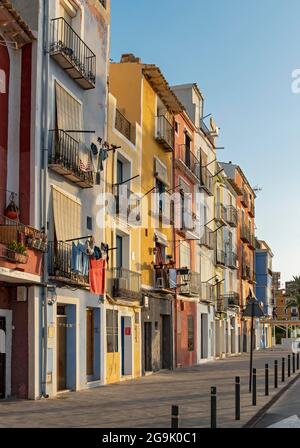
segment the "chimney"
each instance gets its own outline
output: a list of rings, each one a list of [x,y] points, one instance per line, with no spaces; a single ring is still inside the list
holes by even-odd
[[[137,57],[135,57],[135,55],[131,53],[126,53],[128,54],[122,54],[121,57],[120,62],[123,63],[141,63],[141,58]]]

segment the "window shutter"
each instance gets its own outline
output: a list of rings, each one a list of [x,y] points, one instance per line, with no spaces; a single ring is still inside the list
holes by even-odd
[[[167,186],[169,185],[168,178],[167,168],[159,159],[155,157],[154,160],[154,174],[157,179],[162,182]]]
[[[80,237],[81,223],[81,205],[77,202],[53,186],[52,187],[53,207],[54,223],[55,227],[56,237],[58,241],[65,241],[69,239],[76,238]]]

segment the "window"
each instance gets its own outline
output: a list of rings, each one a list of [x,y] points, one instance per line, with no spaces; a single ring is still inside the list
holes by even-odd
[[[189,315],[187,319],[188,331],[188,351],[194,351],[194,317],[191,315]]]
[[[55,86],[56,94],[56,120],[57,128],[64,131],[71,130],[83,130],[82,106],[80,102],[57,82]],[[71,137],[77,141],[81,141],[81,137],[80,133],[72,132]]]
[[[163,211],[163,193],[165,193],[166,189],[166,188],[165,184],[161,181],[157,179],[156,180],[156,186],[157,192],[159,195],[159,214],[162,215]]]
[[[88,230],[92,230],[92,217],[88,216],[87,217],[87,228]]]
[[[107,310],[106,313],[106,323],[107,345],[107,352],[110,353],[118,352],[118,311],[114,310]]]
[[[175,131],[178,135],[179,125],[179,124],[176,120],[175,122]]]
[[[106,0],[99,0],[100,4],[105,8],[106,8]]]

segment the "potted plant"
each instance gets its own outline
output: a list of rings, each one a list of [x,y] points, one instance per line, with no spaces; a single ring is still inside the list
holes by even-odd
[[[17,263],[21,263],[23,264],[27,263],[28,258],[28,254],[27,254],[25,245],[14,240],[8,244],[7,249],[7,256],[9,260]]]

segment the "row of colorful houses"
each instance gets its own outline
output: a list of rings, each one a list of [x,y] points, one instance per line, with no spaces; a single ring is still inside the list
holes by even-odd
[[[250,351],[250,320],[242,314],[250,294],[256,294],[264,304],[266,317],[273,315],[261,254],[266,252],[272,257],[269,247],[255,237],[255,192],[239,165],[219,160],[218,145],[219,129],[213,118],[205,116],[203,95],[196,83],[170,86],[158,66],[143,62],[132,54],[123,54],[119,63],[109,63],[110,2],[95,0],[57,0],[32,2],[0,0],[0,161],[0,399],[12,396],[35,399],[54,396],[66,390],[81,390],[140,376],[163,369],[180,368]],[[255,348],[269,347],[273,343],[271,325],[255,320]],[[266,272],[273,275],[270,261]]]

